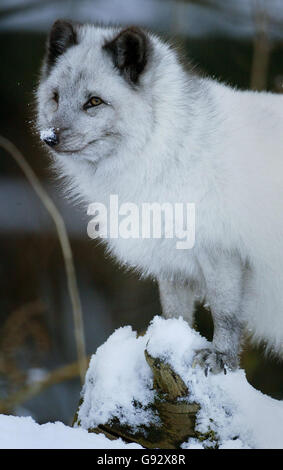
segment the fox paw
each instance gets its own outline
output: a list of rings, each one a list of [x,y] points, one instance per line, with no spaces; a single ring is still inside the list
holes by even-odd
[[[237,359],[231,355],[217,351],[213,349],[206,348],[206,349],[197,350],[193,362],[192,367],[196,367],[198,365],[203,368],[206,376],[208,375],[208,372],[215,374],[222,372],[227,373],[227,370],[235,370],[238,365]]]

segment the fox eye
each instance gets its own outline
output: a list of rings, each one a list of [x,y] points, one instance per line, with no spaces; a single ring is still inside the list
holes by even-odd
[[[84,108],[84,109],[88,109],[92,107],[95,107],[100,105],[105,102],[99,97],[95,96],[93,96],[85,103]]]

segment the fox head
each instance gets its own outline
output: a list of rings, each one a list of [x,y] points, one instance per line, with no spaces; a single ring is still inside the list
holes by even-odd
[[[37,128],[52,154],[60,160],[73,159],[94,162],[121,154],[139,155],[154,135],[160,133],[165,146],[166,136],[177,134],[176,116],[188,103],[185,94],[187,80],[175,51],[152,34],[136,27],[122,28],[99,27],[94,25],[83,25],[61,20],[57,20],[52,27],[47,42],[47,47],[37,94]]]
[[[154,122],[154,113],[153,98],[150,84],[153,79],[153,71],[152,62],[156,59],[153,46],[153,39],[139,28],[133,27],[122,30],[75,24],[58,19],[52,27],[47,43],[47,49],[37,94],[38,111],[37,126],[42,138],[54,155],[60,158],[79,158],[94,161],[110,156],[122,145],[132,142],[141,147],[147,141]]]

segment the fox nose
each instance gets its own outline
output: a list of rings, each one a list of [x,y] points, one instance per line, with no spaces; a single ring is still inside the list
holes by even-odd
[[[52,132],[47,135],[42,139],[48,146],[53,147],[54,147],[59,144],[59,132],[56,130],[52,130]]]

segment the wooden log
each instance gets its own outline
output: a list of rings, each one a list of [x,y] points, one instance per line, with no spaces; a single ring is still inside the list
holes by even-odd
[[[116,439],[120,437],[127,442],[136,442],[146,448],[175,449],[180,447],[182,443],[187,441],[189,437],[193,437],[203,440],[210,436],[201,436],[195,429],[196,414],[200,408],[197,403],[189,403],[188,399],[189,395],[189,390],[181,378],[172,368],[169,364],[157,358],[154,358],[145,350],[145,357],[148,364],[152,371],[154,380],[153,384],[155,392],[155,399],[151,409],[159,416],[159,423],[152,422],[150,426],[140,426],[134,430],[129,426],[122,425],[116,417],[112,421],[94,428],[88,429],[89,432],[104,433],[109,439]],[[77,415],[73,421],[80,425]]]

